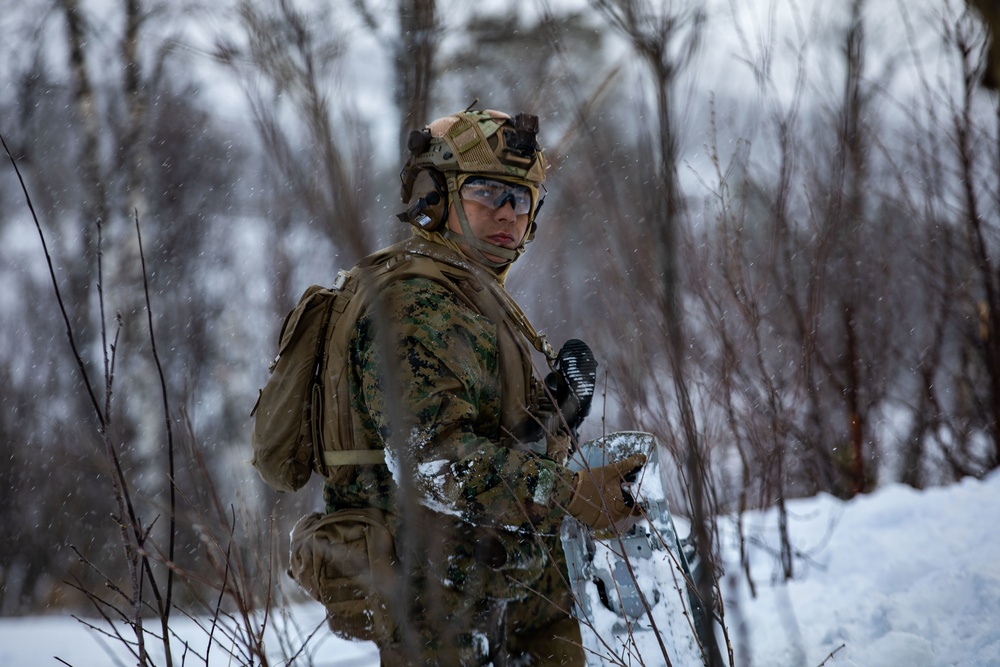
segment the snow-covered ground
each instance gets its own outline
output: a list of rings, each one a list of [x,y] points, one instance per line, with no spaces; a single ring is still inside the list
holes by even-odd
[[[746,640],[740,641],[753,661],[737,661],[738,665],[815,667],[826,661],[825,666],[879,667],[1000,666],[1000,533],[997,518],[1000,508],[1000,471],[995,471],[984,481],[968,479],[956,485],[918,492],[906,486],[892,485],[847,503],[826,496],[790,503],[790,529],[793,544],[802,552],[796,563],[796,579],[787,585],[769,586],[778,560],[764,552],[778,548],[773,529],[768,531],[765,546],[753,548],[753,572],[758,581],[757,599],[749,599],[745,585],[737,585],[739,610],[731,610],[730,625],[737,626],[737,614],[745,623]],[[748,517],[749,531],[777,525],[773,513]],[[741,629],[732,626],[731,633],[737,636]]]
[[[752,599],[739,573],[737,554],[728,544],[726,589],[729,627],[739,667],[895,667],[1000,667],[1000,470],[981,481],[969,479],[955,485],[918,492],[896,484],[846,503],[827,496],[790,502],[790,532],[797,552],[793,582],[771,585],[778,572],[774,513],[753,513],[745,518],[757,595]],[[86,667],[135,664],[119,654],[118,663],[105,651],[110,644],[68,617],[0,618],[0,666],[25,667],[65,664]],[[347,644],[327,637],[317,646],[315,666],[375,667],[379,661],[370,645]],[[227,664],[220,653],[212,664]],[[316,618],[309,608],[307,624]]]

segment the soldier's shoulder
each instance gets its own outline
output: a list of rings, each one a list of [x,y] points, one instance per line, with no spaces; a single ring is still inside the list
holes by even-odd
[[[381,298],[399,315],[411,315],[423,312],[432,312],[440,310],[469,310],[453,287],[426,276],[402,276],[389,282],[381,289]]]

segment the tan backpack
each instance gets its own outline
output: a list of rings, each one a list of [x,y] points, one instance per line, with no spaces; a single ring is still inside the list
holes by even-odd
[[[349,347],[355,325],[369,302],[371,289],[385,282],[400,256],[393,247],[368,257],[349,271],[340,270],[332,287],[310,286],[286,317],[279,332],[277,355],[269,368],[269,379],[261,391],[251,415],[255,419],[252,434],[253,464],[264,481],[278,491],[296,491],[305,485],[314,470],[335,483],[339,474],[346,476],[346,466],[384,463],[384,450],[356,450],[350,411],[348,367]]]
[[[330,356],[326,343],[333,333],[353,330],[353,321],[349,326],[337,327],[351,303],[356,289],[357,267],[353,274],[343,271],[339,272],[335,284],[329,288],[313,285],[305,291],[296,307],[286,317],[279,332],[278,353],[269,368],[269,379],[261,391],[251,415],[255,419],[252,434],[253,464],[264,481],[278,491],[295,491],[305,485],[314,469],[321,436],[325,392],[331,384],[339,385],[344,379],[345,364],[335,370],[332,377],[325,377]],[[356,304],[346,318],[356,320],[360,304]]]

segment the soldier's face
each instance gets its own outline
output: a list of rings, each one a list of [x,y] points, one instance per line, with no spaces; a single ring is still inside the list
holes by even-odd
[[[493,208],[489,205],[463,197],[462,202],[468,223],[474,237],[489,244],[513,250],[518,247],[526,234],[530,215],[514,213],[514,200],[508,199],[497,208]],[[458,234],[462,234],[461,224],[452,203],[446,223],[448,228]],[[500,263],[505,259],[481,250],[483,256],[489,261]],[[460,244],[462,251],[473,259],[478,259],[472,250]]]

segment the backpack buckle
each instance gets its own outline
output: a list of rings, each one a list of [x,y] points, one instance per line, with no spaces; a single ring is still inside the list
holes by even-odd
[[[332,285],[331,289],[334,291],[338,291],[342,290],[346,283],[349,277],[349,272],[342,269],[338,271],[338,273]]]

